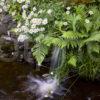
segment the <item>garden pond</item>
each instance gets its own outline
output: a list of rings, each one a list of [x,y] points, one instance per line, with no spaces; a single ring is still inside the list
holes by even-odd
[[[19,92],[23,90],[24,86],[24,81],[26,80],[26,76],[30,73],[34,73],[35,76],[35,74],[42,75],[44,73],[45,73],[49,70],[47,69],[42,67],[40,71],[35,72],[34,70],[33,72],[34,66],[31,65],[25,62],[21,63],[23,62],[12,62],[10,63],[0,62],[0,100],[36,100],[34,97],[33,99],[34,95],[33,97],[28,94],[24,92]],[[95,80],[95,81],[91,82],[93,81],[87,81],[83,79],[78,78],[76,82],[74,82],[73,86],[70,88],[69,93],[68,92],[65,96],[59,97],[54,96],[53,100],[100,100],[100,82]],[[65,80],[69,82],[66,82],[65,86],[65,88],[67,84],[68,86],[67,85],[68,89],[72,84],[76,77],[76,76],[74,77],[67,80]]]

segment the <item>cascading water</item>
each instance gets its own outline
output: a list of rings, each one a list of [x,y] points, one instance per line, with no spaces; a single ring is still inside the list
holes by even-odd
[[[63,66],[63,64],[65,60],[65,49],[61,49],[57,47],[54,47],[54,48],[51,59],[51,63],[50,72],[49,74],[45,74],[41,77],[39,77],[37,78],[32,75],[28,75],[26,83],[27,86],[25,90],[26,92],[30,92],[36,95],[37,99],[38,100],[43,100],[45,98],[53,98],[53,96],[54,94],[59,95],[64,95],[64,92],[62,92],[66,90],[62,85],[60,82],[61,82],[61,80],[57,75],[57,74],[53,72],[54,70],[62,66]]]
[[[53,50],[51,60],[51,70],[57,67],[59,62],[59,55],[61,51],[62,50],[58,47],[54,47]]]

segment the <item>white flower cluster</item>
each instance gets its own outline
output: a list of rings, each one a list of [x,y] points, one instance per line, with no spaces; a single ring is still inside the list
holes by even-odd
[[[17,40],[19,41],[17,42],[24,42],[24,41],[29,39],[27,35],[21,34],[19,35]]]
[[[25,2],[26,3],[30,3],[30,0],[13,0],[13,2],[24,3]]]
[[[20,7],[21,5],[22,10],[21,15],[22,21],[19,21],[17,26],[13,31],[20,34],[18,38],[18,41],[22,42],[27,39],[26,33],[27,34],[32,34],[41,32],[45,31],[45,27],[48,23],[48,19],[46,17],[42,18],[41,17],[42,14],[52,15],[52,9],[38,9],[34,6],[33,8],[31,7],[30,6],[31,0],[13,0],[13,3],[16,4],[16,2],[19,3]],[[14,18],[15,14],[16,16],[18,12],[14,11],[12,12],[11,13]],[[30,8],[30,11],[29,9]]]
[[[0,13],[4,12],[2,11],[7,11],[9,7],[9,5],[7,5],[7,1],[5,0],[0,0]]]
[[[67,7],[66,9],[66,11],[67,9],[66,14],[70,14],[70,11],[71,7]]]
[[[95,14],[94,13],[94,12],[90,10],[88,13],[91,15]]]
[[[22,10],[22,14],[23,22],[19,22],[17,26],[14,31],[17,33],[21,33],[25,34],[28,33],[32,34],[45,31],[45,29],[44,25],[47,25],[48,21],[48,19],[46,18],[41,18],[37,15],[39,15],[45,11],[43,10],[42,9],[38,11],[36,7],[31,8],[30,12],[28,9],[30,5],[30,0],[13,0],[13,2],[17,3],[15,2],[22,3],[21,6]],[[50,9],[46,12],[49,14],[53,13],[52,12],[52,10]],[[12,12],[12,16],[15,16],[16,12]]]
[[[48,19],[47,18],[41,19],[43,18],[31,18],[33,19],[28,19],[24,20],[24,24],[22,24],[19,22],[16,29],[16,32],[25,34],[28,33],[32,34],[45,31],[45,28],[43,26],[47,24],[48,23]],[[42,27],[40,27],[41,25]]]
[[[85,23],[88,23],[86,24],[90,23],[90,20],[89,19],[85,19]]]

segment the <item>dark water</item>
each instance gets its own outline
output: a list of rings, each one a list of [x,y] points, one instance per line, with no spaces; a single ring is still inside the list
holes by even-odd
[[[30,72],[34,73],[34,66],[30,65],[26,63],[12,62],[14,63],[6,63],[0,62],[0,100],[37,100],[29,95],[30,94],[20,92],[18,92],[23,90],[23,81],[26,75],[27,76]],[[90,81],[86,81],[84,80],[78,79],[75,83],[70,90],[70,91],[65,97],[55,98],[52,100],[100,100],[100,82],[94,81],[95,82]],[[46,70],[48,69],[43,68],[45,69],[40,69],[42,70],[36,73],[37,74],[42,74],[48,71]],[[75,81],[74,80],[73,78],[71,82]],[[71,85],[70,83],[69,87]]]

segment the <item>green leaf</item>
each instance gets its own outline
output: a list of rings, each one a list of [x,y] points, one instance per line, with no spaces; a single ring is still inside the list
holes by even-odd
[[[76,29],[76,24],[81,20],[81,16],[80,15],[72,14],[70,15],[68,15],[67,18],[68,21],[71,25],[71,27],[75,33]]]
[[[72,56],[71,56],[68,62],[68,64],[73,65],[71,66],[76,66],[77,60],[76,56],[74,55]]]
[[[32,49],[32,53],[38,63],[38,65],[42,65],[41,64],[43,61],[45,57],[48,53],[48,49],[50,49],[45,45],[41,44],[37,44],[35,45],[34,45]]]
[[[93,25],[92,22],[88,22],[90,23],[85,23],[84,25],[86,29],[86,32],[89,32],[91,29]]]
[[[100,42],[100,31],[93,33],[89,38],[84,41],[85,43],[95,41]]]
[[[54,45],[55,46],[60,46],[58,47],[62,48],[66,46],[66,41],[64,41],[64,39],[60,37],[56,37],[48,36],[44,38],[42,42],[44,44],[48,46]]]
[[[98,52],[100,52],[100,48],[99,44],[95,43],[90,43],[92,44],[89,44],[88,48],[90,52],[100,53]]]
[[[71,31],[62,31],[63,36],[62,34],[63,39],[64,38],[71,39],[78,39],[78,38],[83,36],[83,34],[78,33]]]

